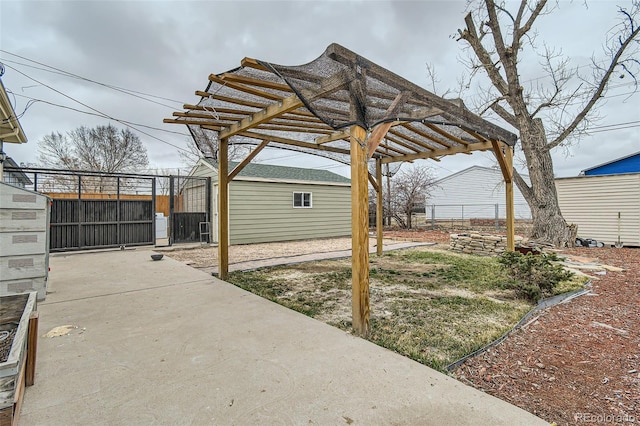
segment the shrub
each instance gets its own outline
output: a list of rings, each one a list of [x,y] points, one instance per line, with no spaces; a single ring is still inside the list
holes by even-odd
[[[562,266],[552,262],[559,260],[555,254],[545,254],[533,255],[530,253],[526,255],[516,252],[505,252],[498,260],[505,268],[510,279],[504,287],[514,289],[517,295],[526,299],[534,303],[545,297],[552,295],[554,289],[559,282],[570,279],[573,275],[573,273],[562,268]]]

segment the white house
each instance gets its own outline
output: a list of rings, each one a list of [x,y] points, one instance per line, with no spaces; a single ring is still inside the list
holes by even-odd
[[[493,219],[506,217],[506,197],[504,180],[500,169],[477,166],[473,166],[436,181],[426,203],[426,210],[427,220],[432,219],[436,220],[449,219],[463,220],[468,219]],[[528,205],[518,189],[514,184],[514,201],[515,219],[531,219],[531,213]],[[523,178],[528,182],[528,176],[524,175]]]

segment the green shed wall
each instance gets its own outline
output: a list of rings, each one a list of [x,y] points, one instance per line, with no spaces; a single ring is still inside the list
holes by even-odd
[[[244,244],[346,236],[351,235],[351,194],[350,186],[341,185],[250,181],[237,178],[230,183],[229,198],[230,244]],[[215,240],[217,240],[217,171],[201,164],[193,171],[192,176],[212,176],[213,221],[212,228]],[[293,192],[312,192],[312,208],[293,208]]]
[[[351,235],[351,210],[350,187],[310,184],[240,181],[232,181],[230,187],[230,244],[242,244],[344,236]],[[293,208],[293,192],[312,192],[312,208]]]

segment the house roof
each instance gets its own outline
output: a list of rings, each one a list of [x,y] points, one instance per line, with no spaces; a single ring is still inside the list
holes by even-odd
[[[6,173],[9,174],[13,174],[16,180],[21,183],[25,185],[32,185],[33,183],[30,178],[26,175],[15,161],[11,157],[7,157],[5,161],[7,167],[14,169],[12,170],[7,170]]]
[[[27,138],[21,126],[9,99],[1,79],[0,80],[0,141],[12,143],[27,143]]]
[[[638,151],[638,152],[627,155],[598,165],[585,169],[580,172],[580,175],[583,175],[588,172],[595,169],[612,164],[617,162],[622,161],[635,156],[640,155],[640,151]]]
[[[322,182],[341,183],[350,183],[350,179],[329,171],[316,169],[284,166],[262,164],[258,163],[248,163],[237,176],[239,177],[268,179],[288,181]],[[217,163],[212,159],[207,158],[202,160],[217,169]],[[231,171],[238,163],[236,162],[229,162],[229,167]]]

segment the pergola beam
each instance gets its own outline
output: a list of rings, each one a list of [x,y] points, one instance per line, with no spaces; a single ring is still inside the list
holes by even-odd
[[[257,133],[252,131],[244,131],[239,135],[255,139],[264,140],[300,147],[309,148],[342,154],[348,154],[351,152],[349,150],[327,146],[304,142],[298,141],[291,139],[261,133]]]
[[[233,82],[259,87],[283,91],[284,92],[292,92],[293,90],[286,84],[279,83],[266,80],[262,80],[244,76],[237,75],[232,73],[225,73],[219,76],[223,82]],[[212,76],[216,76],[213,73],[209,78],[212,82]]]
[[[384,158],[382,160],[383,164],[404,161],[411,161],[419,159],[425,159],[461,153],[470,153],[474,151],[480,151],[492,149],[492,146],[490,142],[486,142],[482,143],[479,143],[467,146],[454,147],[446,149],[407,155],[403,156],[395,156]]]
[[[510,170],[508,163],[498,141],[492,140],[491,142],[494,153],[500,167],[502,174],[504,178],[505,182],[512,183],[512,170]]]
[[[236,166],[229,174],[228,181],[232,181],[251,161],[254,158],[268,145],[269,141],[263,141],[248,154],[247,157],[238,164]]]
[[[458,124],[467,123],[481,133],[492,133],[504,141],[514,144],[516,139],[515,135],[473,114],[463,106],[442,98],[434,94],[388,70],[360,56],[337,44],[332,44],[327,49],[328,56],[333,59],[346,65],[354,63],[364,63],[361,68],[366,68],[368,76],[372,77],[399,90],[412,92],[412,100],[424,101],[428,105],[438,108],[443,111],[442,115],[448,120]]]
[[[259,97],[273,101],[278,101],[282,99],[282,96],[274,93],[264,91],[253,87],[225,80],[213,74],[209,76],[209,80],[219,84],[225,87],[233,89],[241,92],[246,93]]]
[[[228,129],[221,130],[219,137],[224,138],[232,136],[241,132],[251,127],[254,127],[271,119],[298,108],[304,105],[297,95],[292,95],[276,103],[272,104],[235,124],[231,125]],[[341,89],[353,79],[351,71],[341,71],[334,75],[325,79],[318,89],[310,90],[306,90],[301,93],[302,97],[310,101],[319,97]]]
[[[338,140],[347,140],[350,136],[350,129],[344,129],[342,130],[336,131],[329,135],[319,137],[315,139],[316,144],[322,144]]]

